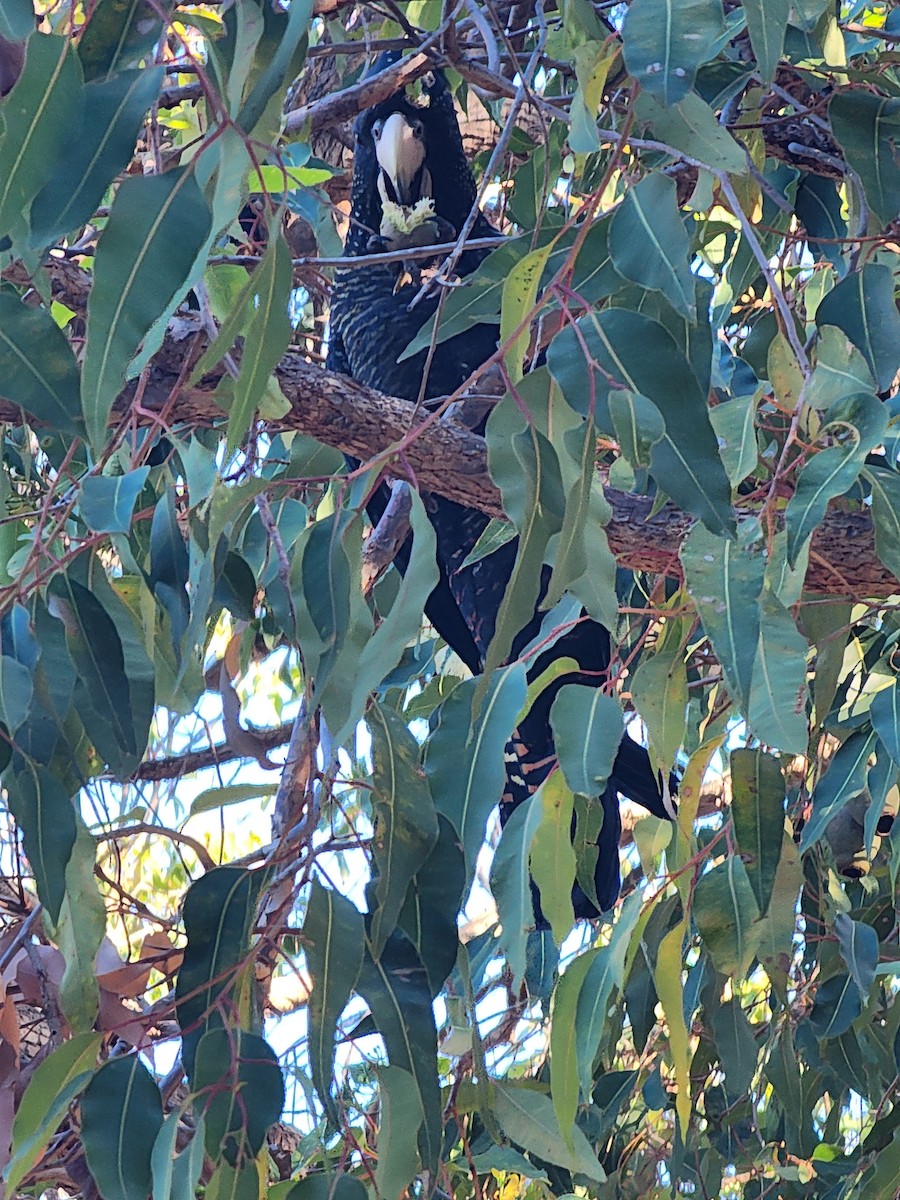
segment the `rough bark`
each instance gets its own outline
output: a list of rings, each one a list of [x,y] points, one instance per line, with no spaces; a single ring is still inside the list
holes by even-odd
[[[364,461],[383,457],[386,476],[410,478],[417,486],[495,516],[503,516],[500,494],[488,473],[485,440],[451,421],[436,420],[425,411],[415,417],[417,433],[410,439],[412,408],[407,402],[383,394],[305,360],[298,351],[288,351],[277,369],[278,380],[291,409],[279,422],[267,422],[267,429],[297,431]],[[900,584],[876,556],[872,522],[867,512],[832,509],[813,536],[806,587],[809,592],[837,597],[877,600],[900,594]],[[613,515],[607,529],[611,549],[622,567],[679,577],[678,548],[693,519],[669,503],[651,517],[652,499],[606,488]],[[220,376],[212,373],[190,391],[180,386],[185,358],[200,330],[191,316],[178,316],[178,337],[169,336],[154,360],[141,402],[144,411],[165,405],[170,426],[212,425],[225,420],[214,394]],[[84,312],[89,276],[74,265],[57,260],[51,265],[53,296],[77,311]],[[22,411],[4,399],[0,380],[0,422],[21,423]],[[129,407],[133,384],[121,395],[116,412],[117,420]],[[402,456],[393,451],[403,441]],[[754,515],[744,510],[737,517]]]

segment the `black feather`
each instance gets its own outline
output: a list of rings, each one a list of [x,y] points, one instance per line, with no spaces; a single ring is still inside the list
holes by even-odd
[[[400,355],[437,308],[433,297],[409,309],[418,286],[396,287],[395,265],[338,270],[332,297],[328,366],[383,392],[411,401],[449,395],[497,349],[498,327],[480,324],[436,346],[424,386],[425,352],[400,362]],[[351,221],[344,255],[366,254],[370,238],[381,229],[382,209],[373,126],[397,111],[421,122],[436,215],[459,231],[477,198],[475,181],[465,155],[451,96],[443,77],[438,72],[426,90],[427,107],[416,107],[401,92],[362,114],[357,121]],[[440,580],[425,608],[430,622],[475,674],[481,670],[500,606],[516,558],[516,540],[466,568],[462,564],[488,523],[485,515],[431,494],[423,497],[436,533]],[[532,794],[556,763],[549,715],[553,700],[563,683],[578,682],[599,686],[606,682],[610,658],[609,633],[597,623],[584,619],[535,660],[528,674],[534,680],[559,656],[574,657],[581,670],[554,682],[539,697],[509,743],[517,758],[508,771],[508,783],[501,805],[501,822]],[[661,817],[668,816],[659,781],[645,750],[626,736],[622,741],[608,788],[599,800],[604,812],[594,884],[602,911],[614,905],[620,887],[618,846],[621,829],[617,795],[619,791]],[[539,631],[542,614],[538,612],[515,639],[511,657],[516,658]],[[595,917],[598,910],[578,886],[572,898],[577,917]],[[462,276],[472,272],[487,252],[466,251],[457,269]],[[370,518],[377,522],[386,505],[387,489],[380,489],[369,506]],[[497,232],[481,214],[472,233],[480,238]],[[538,894],[534,894],[536,921],[544,924]],[[402,571],[409,560],[406,549],[395,560]],[[542,594],[550,576],[545,568]]]

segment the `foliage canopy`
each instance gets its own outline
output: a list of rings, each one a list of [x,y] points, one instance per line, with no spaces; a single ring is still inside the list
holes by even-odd
[[[0,1152],[8,1195],[57,1188],[117,1200],[273,1195],[280,1200],[447,1195],[893,1199],[900,1185],[898,866],[900,507],[898,224],[900,217],[900,8],[829,0],[471,0],[291,0],[291,4],[52,4],[0,1],[0,764],[6,807],[0,1029]],[[329,284],[347,190],[347,123],[374,99],[364,52],[402,47],[390,87],[444,67],[457,96],[488,213],[505,237],[409,352],[482,321],[498,321],[504,388],[482,438],[321,369]],[[363,500],[381,471],[491,513],[484,554],[519,531],[519,581],[497,628],[493,670],[479,684],[422,623],[436,568],[427,508],[412,490],[410,567],[402,578],[369,542]],[[533,611],[535,563],[553,565],[547,638],[586,610],[615,633],[610,695],[561,692],[557,771],[504,829],[484,888],[507,739],[533,694],[503,649]],[[590,878],[591,793],[607,778],[623,721],[681,778],[677,823],[635,819],[622,851],[632,872],[610,920],[572,931],[571,882]],[[534,931],[528,871],[539,880],[552,930]]]

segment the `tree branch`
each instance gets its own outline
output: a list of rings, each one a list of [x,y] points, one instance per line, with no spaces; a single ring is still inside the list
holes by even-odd
[[[407,402],[388,396],[306,361],[299,351],[291,350],[283,358],[275,374],[291,409],[279,422],[266,422],[267,429],[300,432],[365,462],[385,455],[386,475],[407,479],[412,472],[419,487],[495,517],[504,517],[499,490],[488,475],[485,439],[450,421],[431,421],[404,448],[402,464],[390,461],[391,450],[409,435],[413,409]],[[900,583],[877,558],[871,517],[865,512],[831,509],[813,537],[805,589],[818,595],[877,600],[900,594]],[[651,517],[653,499],[606,488],[606,495],[614,514],[606,529],[612,552],[622,567],[680,578],[678,548],[693,519],[669,503]],[[192,317],[179,315],[180,339],[168,337],[154,360],[141,407],[146,411],[166,404],[171,425],[215,425],[225,420],[214,394],[221,374],[212,373],[189,392],[180,385],[185,350],[194,340],[184,335]],[[54,259],[50,265],[54,296],[77,311],[84,311],[89,275],[70,263]],[[0,421],[21,425],[22,413],[17,407],[0,397]],[[134,387],[132,383],[118,400],[117,417],[129,409]],[[738,512],[738,516],[753,517],[751,509]]]

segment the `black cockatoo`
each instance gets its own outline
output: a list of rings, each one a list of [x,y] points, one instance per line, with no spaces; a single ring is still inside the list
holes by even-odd
[[[401,249],[429,243],[417,230],[426,229],[432,243],[457,235],[476,202],[476,184],[463,147],[451,93],[442,74],[437,70],[425,78],[418,104],[402,90],[357,118],[350,224],[344,255],[357,256],[388,246]],[[399,362],[401,353],[437,308],[433,297],[408,307],[419,289],[414,283],[399,284],[396,264],[338,270],[333,288],[327,366],[381,391],[412,402],[450,395],[497,349],[498,326],[481,323],[435,346],[424,387],[425,352]],[[516,555],[515,540],[468,567],[461,566],[488,523],[484,515],[438,496],[422,497],[436,532],[440,579],[425,608],[428,619],[474,674],[481,671]],[[583,620],[532,663],[528,677],[536,679],[557,657],[574,657],[583,673],[566,675],[542,692],[507,747],[507,786],[501,805],[501,822],[534,791],[556,763],[549,717],[553,699],[562,683],[576,682],[599,686],[606,682],[611,650],[608,631],[593,621]],[[613,774],[602,798],[603,820],[594,882],[602,910],[614,905],[620,886],[618,844],[621,831],[618,792],[664,817],[671,815],[647,752],[627,736],[622,739]],[[516,658],[539,631],[542,615],[538,611],[514,641],[511,657]],[[572,898],[577,918],[598,916],[594,903],[576,886]],[[457,269],[461,276],[471,273],[488,252],[471,250],[463,253]],[[377,522],[386,505],[387,489],[382,487],[370,503],[370,517]],[[479,212],[471,236],[497,235],[492,225]],[[536,920],[543,925],[539,896],[535,895]],[[407,560],[402,550],[396,561],[402,571]],[[388,65],[384,55],[375,70]]]

